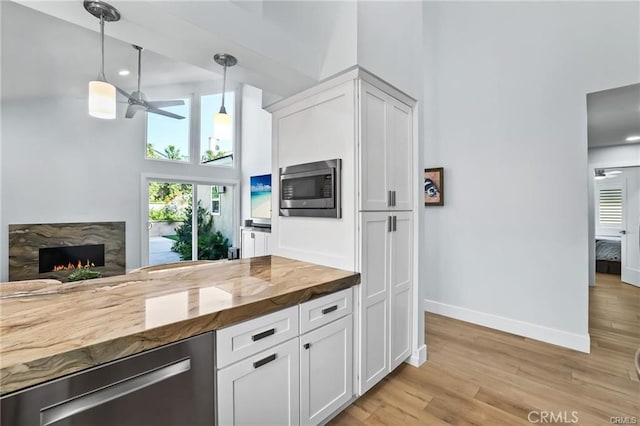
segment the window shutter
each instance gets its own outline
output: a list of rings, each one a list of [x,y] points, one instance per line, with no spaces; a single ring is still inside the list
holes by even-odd
[[[622,189],[618,188],[604,188],[599,190],[599,221],[601,224],[616,225],[622,224]]]

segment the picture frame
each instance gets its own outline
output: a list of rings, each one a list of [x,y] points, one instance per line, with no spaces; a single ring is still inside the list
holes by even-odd
[[[425,206],[444,206],[444,171],[443,167],[439,167],[435,168],[425,168],[424,173],[424,200]]]

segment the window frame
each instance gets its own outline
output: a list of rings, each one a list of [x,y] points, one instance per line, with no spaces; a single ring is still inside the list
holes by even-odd
[[[144,134],[143,156],[144,160],[164,162],[174,164],[193,164],[193,150],[192,148],[193,142],[194,120],[195,102],[196,97],[194,92],[191,93],[171,96],[172,95],[166,96],[168,98],[188,100],[189,102],[189,118],[188,116],[189,123],[188,127],[189,133],[188,138],[188,147],[187,151],[189,156],[189,160],[173,160],[165,158],[151,158],[147,156],[148,137],[149,113],[145,113]],[[197,109],[199,115],[199,105]]]

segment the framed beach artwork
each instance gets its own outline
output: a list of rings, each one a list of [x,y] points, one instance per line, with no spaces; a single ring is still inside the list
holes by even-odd
[[[424,200],[425,206],[444,206],[444,186],[443,167],[438,168],[429,168],[424,170]]]

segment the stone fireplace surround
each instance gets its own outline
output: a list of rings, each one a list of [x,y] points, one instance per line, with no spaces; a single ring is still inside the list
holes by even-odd
[[[69,246],[78,246],[96,244],[104,244],[104,266],[91,268],[101,272],[103,276],[112,276],[125,274],[126,268],[125,233],[125,222],[85,222],[81,223],[27,224],[9,225],[9,281],[51,278],[65,281],[71,270],[39,273],[39,250],[43,248]]]

